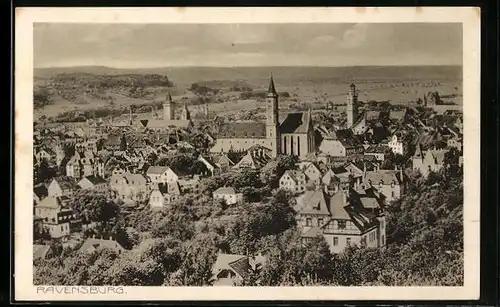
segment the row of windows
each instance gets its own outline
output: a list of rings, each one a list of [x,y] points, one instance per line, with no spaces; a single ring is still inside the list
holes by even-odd
[[[338,246],[339,241],[337,240],[340,238],[336,237],[333,237],[333,244],[334,246]],[[348,237],[346,239],[346,244],[349,245],[350,245],[351,241],[351,239],[352,238]]]

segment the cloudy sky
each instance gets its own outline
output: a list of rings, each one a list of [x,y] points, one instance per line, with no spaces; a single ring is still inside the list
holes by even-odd
[[[99,65],[123,68],[183,66],[344,66],[367,65],[462,65],[462,35],[461,24],[409,24],[218,24],[75,24],[45,23],[34,25],[34,67],[44,67],[88,65]]]

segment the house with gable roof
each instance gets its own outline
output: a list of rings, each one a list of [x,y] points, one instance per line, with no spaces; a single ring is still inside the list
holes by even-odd
[[[115,253],[120,254],[127,250],[119,243],[111,237],[107,239],[101,238],[96,238],[94,237],[86,239],[81,247],[80,246],[79,252],[84,253],[92,253],[96,251],[104,249],[108,249],[115,252]]]
[[[46,229],[52,238],[66,238],[70,235],[72,222],[76,220],[76,216],[73,211],[67,206],[66,202],[67,198],[58,196],[47,196],[36,205],[34,215],[42,220],[43,229]]]
[[[403,187],[403,174],[402,170],[377,170],[375,171],[369,171],[365,172],[363,179],[363,185],[367,188],[371,188],[375,190],[379,193],[383,195],[387,205],[391,202],[400,198],[402,193]]]
[[[146,174],[146,176],[149,177],[152,183],[162,183],[175,182],[179,180],[179,177],[170,167],[166,166],[151,166],[147,169]]]
[[[126,172],[121,175],[112,175],[109,182],[110,188],[114,193],[117,198],[124,200],[135,201],[139,201],[146,200],[150,196],[151,184],[150,186],[151,181],[149,178],[141,174],[135,174]]]
[[[281,177],[279,181],[279,188],[290,191],[294,193],[302,193],[306,191],[306,186],[308,182],[308,179],[304,171],[300,170],[286,170],[284,174]]]
[[[363,145],[358,136],[353,134],[352,130],[346,129],[348,130],[338,130],[331,133],[323,139],[319,147],[320,151],[334,157],[341,157],[348,156],[356,154],[361,154],[365,151]]]
[[[169,205],[180,197],[182,193],[182,190],[178,181],[174,182],[160,183],[153,184],[152,192],[149,197],[149,206],[153,209],[162,208],[166,205]]]
[[[212,276],[210,280],[213,286],[234,286],[241,285],[251,272],[258,272],[267,261],[267,257],[260,254],[254,257],[241,255],[218,253],[216,261],[212,267]]]
[[[266,165],[271,159],[271,157],[265,153],[261,151],[248,151],[241,159],[241,160],[232,167],[233,170],[246,169],[246,168],[253,169],[259,169]]]
[[[329,246],[332,253],[340,253],[349,245],[356,245],[360,247],[383,247],[385,244],[385,218],[382,211],[378,209],[365,209],[350,202],[345,192],[341,191],[331,196],[321,190],[309,191],[297,198],[297,204],[295,209],[297,212],[297,223],[302,232],[301,237],[306,241],[319,236],[323,236]]]
[[[213,197],[213,198],[217,200],[220,199],[225,200],[228,205],[232,205],[242,201],[243,199],[243,194],[241,193],[237,193],[233,187],[221,187],[212,193]]]
[[[321,170],[317,164],[312,162],[308,162],[302,169],[308,180],[308,184],[312,183],[316,185],[320,185],[322,180],[321,180],[323,175]]]
[[[53,179],[47,188],[47,192],[48,196],[58,197],[60,196],[64,196],[71,197],[73,194],[75,190],[79,189],[79,187],[74,179],[70,177],[64,176],[60,176]]]
[[[108,185],[106,180],[101,177],[92,175],[91,176],[87,176],[82,178],[78,183],[78,185],[81,189],[86,190],[104,191],[106,190]]]
[[[419,170],[421,174],[425,177],[431,172],[437,172],[441,170],[444,166],[444,160],[447,150],[443,149],[429,149],[422,152],[420,144],[417,144],[417,147],[413,156],[412,159],[413,168]]]

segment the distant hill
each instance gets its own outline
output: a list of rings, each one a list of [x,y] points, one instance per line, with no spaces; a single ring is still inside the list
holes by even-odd
[[[167,75],[178,83],[193,83],[199,81],[222,80],[256,80],[269,78],[271,72],[276,79],[325,80],[351,82],[359,80],[395,80],[401,79],[410,80],[434,80],[439,79],[462,80],[462,66],[365,66],[343,67],[222,67],[177,67],[124,69],[101,66],[78,66],[72,67],[35,68],[34,76],[44,78],[49,78],[61,73],[89,73],[101,75],[112,74],[162,74]]]
[[[259,105],[260,93],[267,90],[270,74],[274,77],[277,89],[281,93],[280,106],[284,108],[320,104],[324,106],[328,100],[335,105],[344,105],[349,83],[356,83],[360,101],[389,101],[393,104],[403,104],[421,99],[429,91],[437,92],[449,103],[462,105],[462,66],[367,66],[345,67],[173,67],[147,68],[117,68],[100,66],[38,68],[34,70],[35,80],[35,89],[48,86],[48,91],[40,91],[36,93],[39,107],[35,113],[42,115],[53,116],[65,111],[86,110],[101,108],[115,108],[163,101],[169,92],[175,100],[188,97],[191,104],[205,103],[194,95],[206,96],[205,92],[213,95],[209,98],[210,108],[216,112],[238,112]],[[172,87],[156,83],[158,77],[151,79],[145,76],[163,76],[174,83]],[[257,99],[255,103],[239,103],[247,98]],[[156,80],[152,84],[148,80]]]

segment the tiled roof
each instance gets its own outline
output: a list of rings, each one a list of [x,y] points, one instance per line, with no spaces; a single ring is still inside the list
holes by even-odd
[[[235,271],[235,272],[242,277],[246,276],[250,267],[247,256],[241,255],[225,254],[221,253],[217,255],[217,259],[212,268],[213,275],[217,275],[221,271],[227,269],[231,269]]]
[[[300,170],[286,170],[283,176],[286,175],[287,175],[293,180],[296,182],[297,182],[299,177],[304,176],[306,176],[304,172]]]
[[[435,163],[438,165],[443,165],[444,163],[444,161],[445,155],[447,151],[445,150],[429,150],[430,153],[434,159]]]
[[[170,168],[167,166],[149,166],[146,173],[149,175],[160,175],[167,171]]]
[[[322,230],[318,227],[313,227],[309,229],[302,234],[301,235],[302,237],[311,238],[315,238],[323,234]]]
[[[330,199],[330,211],[332,219],[342,219],[347,220],[351,219],[348,213],[345,208],[347,206],[346,197],[343,191],[341,189],[339,192],[333,195]]]
[[[383,182],[385,186],[386,185],[390,184],[394,181],[397,185],[400,183],[402,178],[400,178],[399,174],[401,173],[397,170],[380,170],[376,171],[367,171],[365,175],[364,182],[365,184],[369,184],[371,182],[372,185],[377,185],[381,182]]]
[[[389,148],[389,147],[381,145],[371,145],[365,150],[365,154],[378,153],[384,153],[388,152]]]
[[[334,131],[328,135],[325,139],[332,140],[337,140],[341,142],[344,146],[355,146],[363,144],[361,143],[359,138],[353,134],[352,130],[348,129],[344,129],[346,130],[338,130]]]
[[[106,180],[99,176],[92,175],[90,176],[85,177],[85,179],[89,180],[92,184],[96,185],[98,184],[102,184],[107,182]]]
[[[119,243],[113,240],[100,239],[92,238],[88,238],[83,244],[80,249],[79,251],[83,252],[87,252],[90,248],[98,249],[103,248],[107,248],[112,250],[116,252],[119,252],[125,250]]]
[[[329,208],[328,200],[327,196],[323,190],[317,190],[313,191],[306,191],[303,196],[297,199],[297,206],[300,202],[300,209],[297,211],[301,214],[311,214],[326,215],[330,215]]]
[[[266,127],[265,123],[257,122],[253,122],[249,123],[245,122],[238,122],[234,123],[227,123],[222,126],[220,131],[217,136],[219,138],[266,138]]]
[[[62,206],[60,198],[52,196],[48,196],[43,199],[38,203],[37,207],[43,208],[47,208],[56,209],[61,207]]]
[[[53,181],[56,181],[63,190],[75,189],[77,188],[77,184],[75,180],[73,178],[65,176],[60,176],[55,178],[54,177]]]
[[[281,133],[308,133],[310,125],[308,118],[308,113],[304,112],[305,113],[288,113],[285,119],[281,124],[279,129]]]
[[[142,174],[124,173],[122,176],[126,179],[127,183],[127,184],[140,185],[146,185],[149,181],[149,179],[143,175]]]

